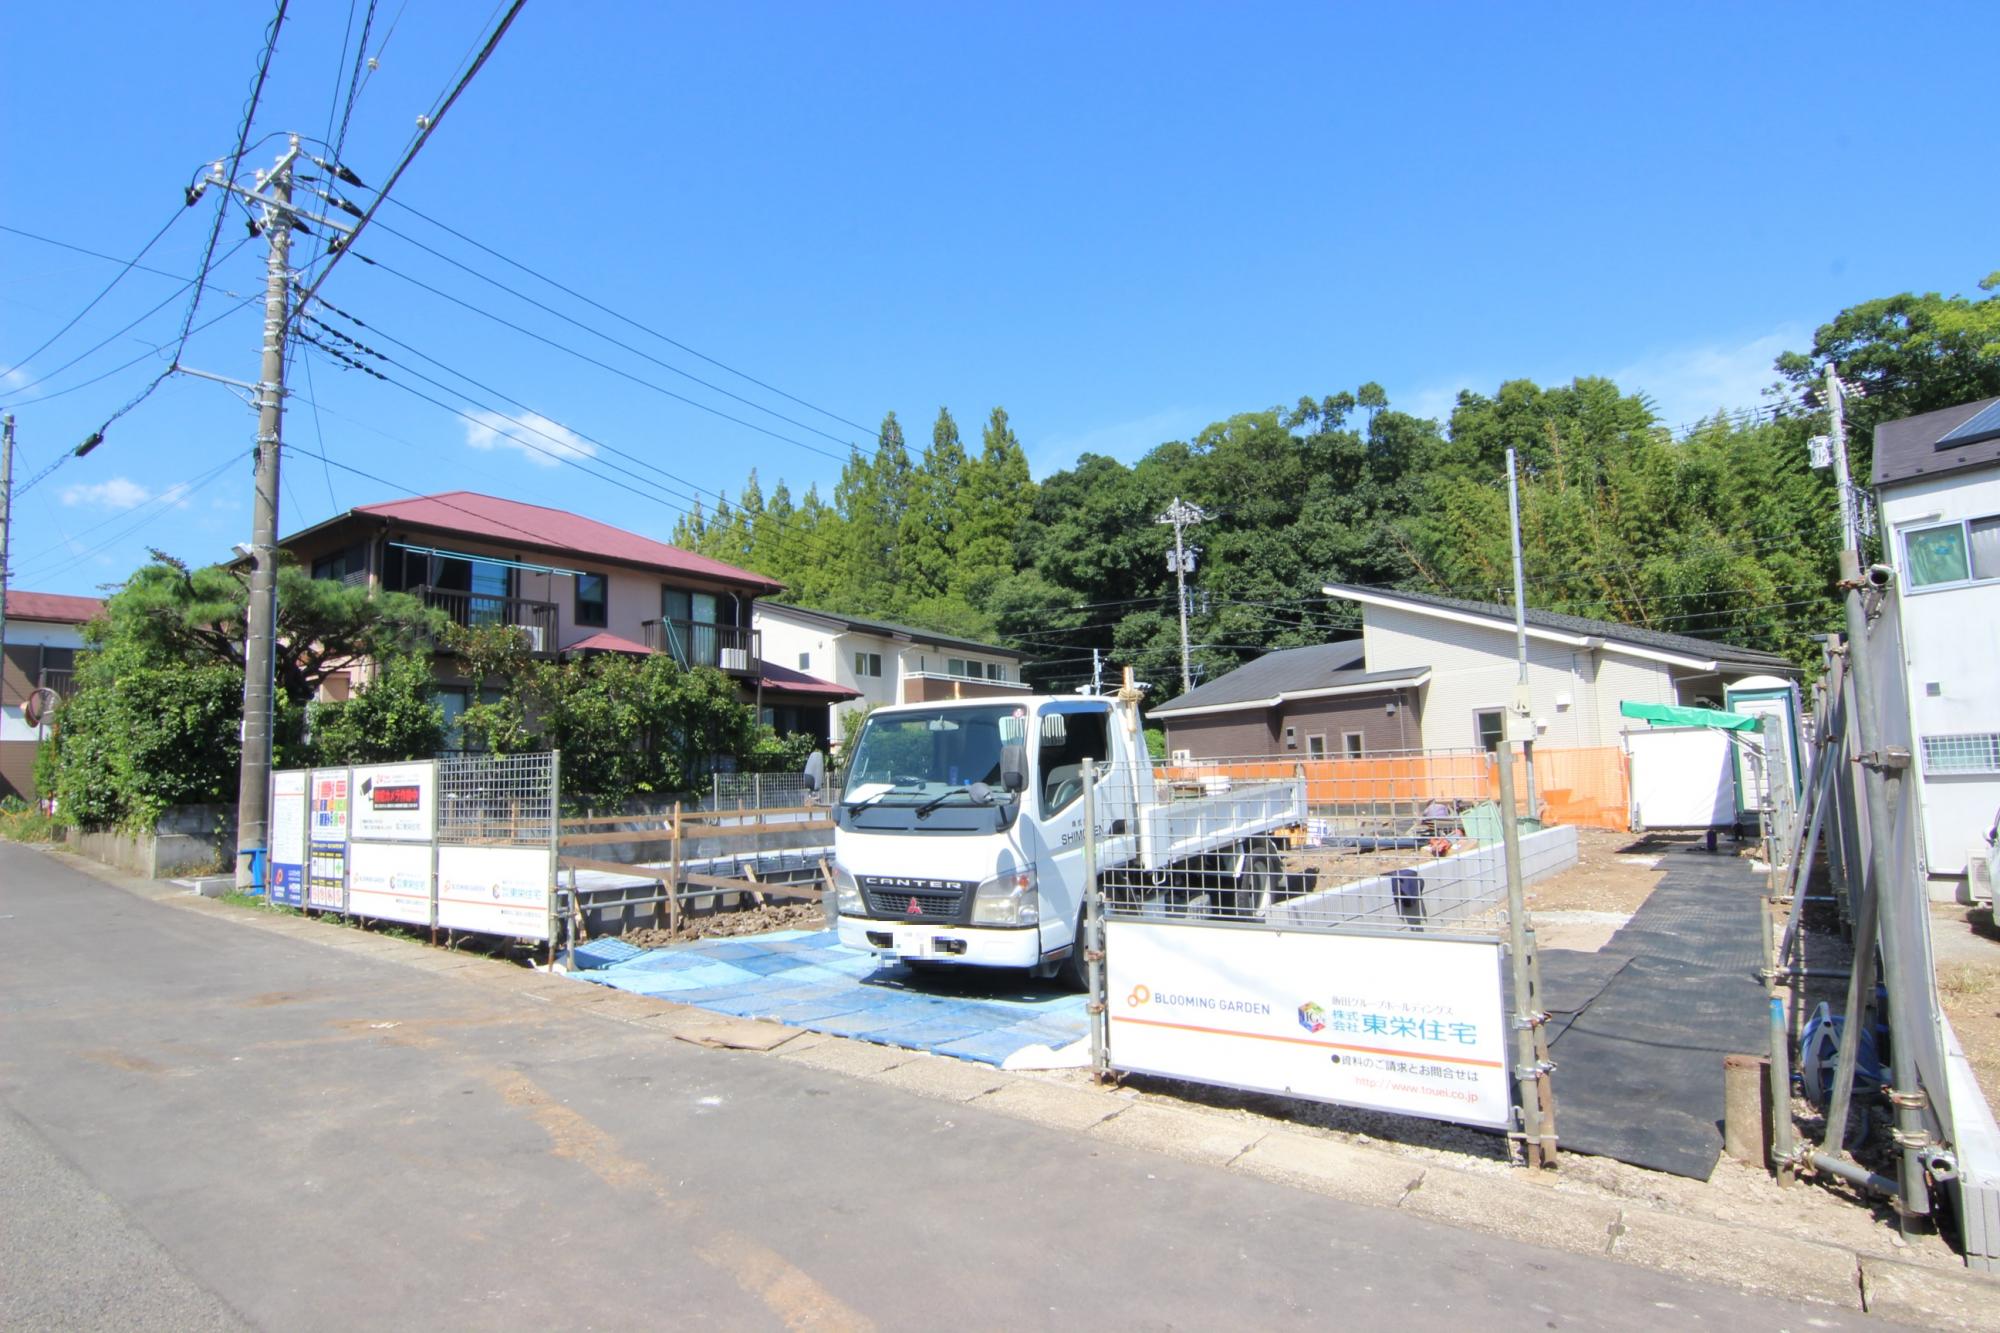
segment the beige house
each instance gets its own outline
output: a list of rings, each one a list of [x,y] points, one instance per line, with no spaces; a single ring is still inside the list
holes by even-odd
[[[358,507],[289,537],[282,544],[313,576],[413,594],[459,623],[519,626],[535,654],[550,657],[608,652],[670,655],[685,665],[711,666],[727,674],[780,732],[807,732],[824,742],[828,704],[855,697],[855,690],[766,659],[755,619],[756,600],[783,587],[765,576],[566,511],[462,491]],[[450,659],[441,654],[437,673],[449,718],[472,702]]]

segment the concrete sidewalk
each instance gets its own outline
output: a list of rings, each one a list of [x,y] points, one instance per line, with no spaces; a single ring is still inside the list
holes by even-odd
[[[633,1327],[706,1320],[736,1326],[933,1327],[940,1318],[1007,1325],[1317,1325],[1657,1327],[1661,1311],[1755,1328],[1858,1324],[1861,1267],[1832,1247],[1744,1251],[1744,1236],[1633,1208],[1586,1216],[1528,1182],[1511,1213],[1536,1245],[1444,1224],[1491,1208],[1484,1181],[1303,1135],[1246,1133],[1232,1122],[954,1062],[708,1014],[340,927],[106,883],[64,859],[0,844],[0,919],[16,948],[0,982],[0,1100],[20,1128],[11,1145],[49,1184],[33,1208],[9,1193],[4,1232],[59,1230],[76,1216],[78,1235],[136,1234],[157,1248],[166,1284],[214,1315],[263,1327],[546,1324]],[[63,1269],[43,1253],[0,1284],[0,1322],[15,1327],[85,1286],[88,1245]],[[1743,1294],[1676,1273],[1733,1273],[1827,1305]],[[110,1293],[91,1322],[169,1327],[126,1294]],[[1933,1306],[1938,1288],[1988,1297],[1985,1285],[1924,1271],[1916,1289]],[[1901,1316],[1935,1324],[1951,1312],[1905,1303]],[[1872,1281],[1886,1306],[1895,1272]]]

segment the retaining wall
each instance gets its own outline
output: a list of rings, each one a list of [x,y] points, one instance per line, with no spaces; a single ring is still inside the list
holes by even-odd
[[[1414,874],[1422,887],[1414,897],[1406,890],[1399,900],[1392,874],[1377,875],[1311,893],[1273,906],[1267,918],[1272,926],[1316,926],[1362,924],[1414,930],[1471,918],[1504,906],[1507,894],[1504,845],[1497,842],[1436,859],[1416,860],[1397,876]],[[1523,833],[1519,839],[1523,882],[1528,884],[1577,864],[1578,830],[1571,825]]]
[[[116,829],[69,829],[65,839],[70,850],[132,874],[158,879],[195,873],[228,871],[233,865],[236,850],[235,805],[214,804],[171,808],[161,816],[150,833],[137,833]]]

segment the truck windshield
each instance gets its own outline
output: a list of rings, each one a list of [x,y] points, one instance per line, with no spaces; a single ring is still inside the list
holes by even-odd
[[[843,802],[851,805],[866,801],[873,805],[922,804],[974,783],[987,783],[996,798],[1001,796],[1000,761],[1003,742],[1022,738],[1026,724],[1025,710],[1008,705],[974,708],[947,708],[871,716],[864,725],[848,773]],[[972,794],[951,795],[951,802],[974,803]]]

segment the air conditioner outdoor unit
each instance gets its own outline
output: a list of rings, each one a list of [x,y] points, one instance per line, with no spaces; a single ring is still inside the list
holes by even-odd
[[[720,652],[720,668],[725,671],[747,671],[749,667],[749,657],[748,650],[744,648],[722,648]]]
[[[1171,752],[1171,763],[1176,766],[1186,766],[1192,763],[1191,751],[1186,749],[1178,749]]]
[[[537,653],[544,651],[544,627],[540,625],[518,625],[514,627],[524,635],[530,651]]]

